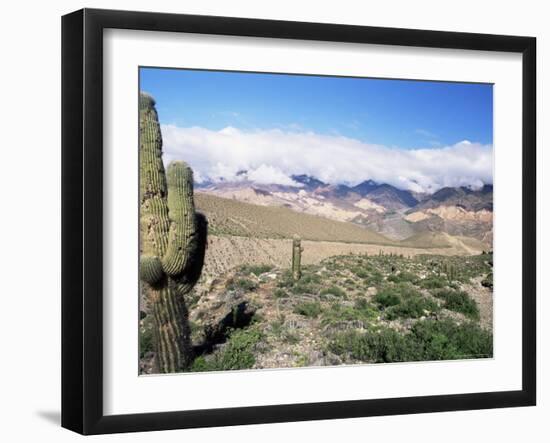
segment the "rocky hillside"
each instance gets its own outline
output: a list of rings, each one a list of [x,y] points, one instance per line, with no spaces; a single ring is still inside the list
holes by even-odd
[[[298,212],[285,207],[247,203],[235,198],[225,198],[197,191],[195,200],[198,209],[207,216],[209,223],[209,235],[230,235],[246,237],[278,239],[283,238],[291,238],[296,234],[306,240],[363,243],[386,245],[396,244],[397,243],[375,232],[356,225],[321,216]]]
[[[465,187],[455,188],[443,188],[421,201],[414,209],[418,211],[420,210],[431,209],[443,206],[452,206],[459,207],[468,212],[475,212],[484,210],[488,211],[492,211],[493,207],[493,185],[484,185],[481,189],[473,190]]]
[[[444,188],[432,194],[418,193],[402,190],[388,184],[380,184],[369,180],[352,187],[328,184],[308,175],[296,175],[292,177],[297,186],[253,183],[244,179],[236,182],[222,182],[199,187],[201,193],[261,206],[282,207],[298,212],[342,222],[350,222],[378,233],[392,240],[403,240],[415,235],[427,232],[442,232],[457,236],[473,237],[484,243],[486,249],[492,249],[492,202],[493,188],[489,184],[476,191],[465,187],[455,188]]]
[[[288,268],[268,265],[252,265],[242,266],[216,278],[188,301],[196,358],[191,371],[203,371],[256,368],[277,368],[423,360],[485,358],[492,357],[492,254],[463,257],[424,255],[408,258],[393,254],[379,255],[353,254],[328,258],[315,265],[304,266],[302,278],[297,282],[292,279]],[[150,321],[147,312],[142,312],[141,329],[141,373],[149,373],[152,359]]]

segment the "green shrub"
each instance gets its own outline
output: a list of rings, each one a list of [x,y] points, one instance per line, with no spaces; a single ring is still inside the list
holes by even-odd
[[[354,268],[350,270],[358,277],[362,279],[367,278],[369,275],[369,273],[365,270],[361,268]]]
[[[484,330],[472,322],[468,322],[460,325],[455,324],[451,319],[436,321],[432,320],[416,322],[411,331],[411,334],[415,342],[422,346],[421,356],[423,360],[463,359],[470,358],[488,358],[493,356],[492,334]]]
[[[492,357],[492,334],[471,323],[457,325],[449,319],[440,321],[434,320],[417,321],[409,333],[401,334],[389,328],[384,328],[377,330],[370,330],[364,333],[356,331],[349,331],[337,334],[328,346],[329,350],[339,355],[366,362],[394,362],[444,360],[472,358],[485,358]]]
[[[340,288],[336,286],[332,286],[328,288],[324,288],[320,291],[320,295],[325,295],[330,294],[339,297],[344,297],[346,296],[346,292]]]
[[[256,344],[262,340],[263,336],[261,332],[254,329],[236,330],[230,336],[227,342],[221,350],[209,358],[202,356],[195,359],[191,368],[191,372],[214,371],[245,369],[252,368],[256,361],[253,350]]]
[[[273,293],[274,297],[279,298],[284,298],[288,297],[288,294],[284,289],[278,288],[276,289],[275,289]]]
[[[441,277],[433,276],[421,280],[419,283],[419,286],[426,289],[434,289],[443,288],[447,286],[447,280]]]
[[[382,273],[378,271],[374,271],[366,278],[366,282],[370,285],[379,285],[382,283],[383,279],[383,275]]]
[[[294,284],[294,280],[290,271],[291,270],[287,270],[285,271],[284,271],[277,283],[277,286],[281,288],[289,288],[293,286]]]
[[[389,307],[386,311],[386,319],[391,320],[398,318],[417,318],[426,315],[426,311],[431,312],[435,312],[439,310],[437,303],[420,295],[416,294],[405,298],[400,304]]]
[[[448,290],[443,289],[441,290],[433,291],[434,296],[443,300],[444,302],[444,307],[450,310],[461,313],[474,320],[479,320],[479,309],[475,301],[464,291]]]
[[[406,271],[402,271],[402,272],[388,276],[387,280],[391,282],[397,283],[408,282],[415,282],[418,280],[417,276],[411,273]]]
[[[312,285],[304,283],[300,283],[299,281],[291,287],[290,291],[294,294],[313,294],[317,293],[318,289],[317,285]]]
[[[259,264],[261,265],[245,265],[241,266],[240,270],[242,273],[249,274],[251,273],[257,276],[270,271],[273,269],[273,266],[264,264]]]
[[[315,301],[316,302],[302,302],[298,304],[294,307],[294,312],[300,315],[307,317],[313,318],[317,318],[322,311],[321,306],[319,302]]]
[[[378,316],[378,311],[374,308],[364,299],[360,299],[352,306],[344,306],[338,303],[331,304],[330,308],[323,310],[323,315],[322,324],[324,325],[350,321],[360,321],[367,324]]]
[[[366,298],[357,298],[354,303],[354,306],[355,308],[360,310],[373,309],[372,307]]]
[[[349,331],[338,334],[333,341],[329,343],[329,350],[338,355],[349,355],[352,359],[368,362],[394,362],[416,360],[418,353],[413,343],[406,337],[389,328],[384,328],[380,330],[363,333],[356,331]]]
[[[193,362],[189,370],[191,372],[202,372],[220,370],[216,365],[215,360],[208,360],[203,356],[198,356]]]
[[[262,337],[261,331],[253,330],[239,330],[232,333],[219,359],[220,364],[223,369],[242,369],[251,368],[255,362],[255,358],[253,353],[253,349],[256,344],[261,341]]]
[[[300,280],[296,281],[295,282],[290,271],[285,271],[282,276],[279,280],[277,284],[279,288],[285,288],[289,289],[292,293],[297,294],[316,294],[319,290],[320,285],[321,281],[321,276],[313,273],[307,273],[307,269],[302,269],[303,274]]]
[[[482,286],[492,289],[493,289],[493,274],[491,271],[481,282]]]
[[[282,320],[278,319],[270,323],[270,328],[272,333],[277,336],[281,335],[281,332],[282,334],[284,328],[283,327],[284,323]]]
[[[296,354],[296,358],[297,357],[294,364],[297,367],[303,367],[308,366],[309,362],[309,359],[307,355],[305,354]]]
[[[303,274],[299,282],[306,284],[318,284],[322,282],[321,276],[314,273],[307,273],[307,271],[305,267],[304,266],[303,273]]]
[[[283,342],[287,344],[294,345],[300,342],[300,338],[298,334],[290,330],[286,329],[285,329],[282,334],[282,338]]]
[[[401,302],[400,294],[391,288],[384,288],[376,294],[372,299],[382,307],[387,307],[397,305]]]

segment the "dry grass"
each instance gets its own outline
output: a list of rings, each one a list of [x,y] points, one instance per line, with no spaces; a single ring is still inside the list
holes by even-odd
[[[242,265],[257,264],[265,264],[283,268],[290,267],[292,240],[288,239],[264,239],[245,237],[209,235],[208,245],[203,273],[205,279],[216,277]],[[367,244],[304,240],[302,244],[304,248],[302,259],[304,265],[316,264],[329,257],[350,254],[362,254],[377,255],[381,251],[385,254],[402,255],[406,257],[413,257],[420,254],[436,254],[449,256],[454,255],[466,255],[463,250],[451,247],[426,249],[427,248],[413,248]]]
[[[426,233],[401,242],[390,240],[368,229],[346,222],[340,222],[279,207],[261,206],[205,194],[197,193],[195,197],[197,208],[207,216],[209,223],[209,237],[202,283],[243,265],[264,264],[282,268],[290,267],[292,235],[297,234],[301,236],[304,249],[302,260],[303,265],[317,264],[328,257],[350,254],[363,254],[376,255],[380,253],[413,257],[419,254],[464,255],[481,252],[475,251],[471,243],[467,248],[461,239],[442,234]]]
[[[305,240],[376,244],[381,245],[395,245],[395,242],[375,232],[347,222],[340,222],[317,216],[297,212],[287,208],[254,205],[238,201],[205,194],[197,193],[195,199],[197,208],[207,216],[209,223],[209,233],[216,235],[228,235],[244,237],[278,239],[291,238],[295,233]]]

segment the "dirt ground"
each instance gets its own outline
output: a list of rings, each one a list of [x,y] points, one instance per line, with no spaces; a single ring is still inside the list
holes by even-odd
[[[279,267],[289,267],[291,262],[291,255],[292,239],[260,239],[247,237],[227,236],[213,236],[209,237],[203,273],[205,278],[212,277],[222,274],[238,266],[246,264],[267,264]],[[481,252],[465,246],[460,242],[456,242],[452,247],[444,248],[413,248],[367,244],[303,240],[302,244],[303,248],[302,263],[306,265],[318,263],[324,259],[332,256],[350,254],[377,254],[381,251],[385,254],[393,253],[398,255],[402,254],[406,257],[412,257],[421,254],[433,254],[451,256],[457,255],[462,256]]]

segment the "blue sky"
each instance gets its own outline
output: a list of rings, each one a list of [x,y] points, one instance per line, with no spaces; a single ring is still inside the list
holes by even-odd
[[[217,131],[229,126],[242,130],[275,129],[309,131],[319,134],[341,135],[370,143],[405,149],[430,148],[452,145],[463,140],[492,145],[493,98],[492,85],[459,83],[289,75],[223,72],[149,68],[140,68],[140,89],[149,92],[155,97],[161,123],[184,127],[196,126]]]
[[[492,85],[394,80],[268,74],[141,68],[139,88],[155,97],[163,139],[163,159],[166,164],[175,159],[187,161],[193,168],[197,182],[248,180],[259,183],[273,183],[297,186],[291,177],[295,174],[310,174],[328,183],[353,185],[365,180],[372,180],[415,191],[433,192],[445,186],[466,186],[477,187],[493,182]]]

